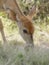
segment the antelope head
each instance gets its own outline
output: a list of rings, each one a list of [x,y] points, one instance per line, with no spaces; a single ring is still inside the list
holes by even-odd
[[[36,15],[36,7],[34,5],[31,10],[27,16],[26,17],[23,13],[22,15],[21,13],[18,8],[17,14],[18,13],[16,17],[18,20],[18,22],[17,22],[20,32],[21,35],[26,42],[28,44],[32,44],[30,45],[34,46],[33,37],[34,31],[34,27],[32,22],[32,18],[34,15],[35,13]],[[18,17],[17,18],[17,16],[18,16]]]

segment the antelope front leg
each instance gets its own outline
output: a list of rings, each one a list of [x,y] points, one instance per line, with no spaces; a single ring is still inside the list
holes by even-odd
[[[0,18],[0,30],[4,43],[6,42],[6,38],[4,33],[3,24]]]
[[[5,33],[4,35],[4,31],[3,29],[0,31],[1,33],[4,44],[6,42]]]

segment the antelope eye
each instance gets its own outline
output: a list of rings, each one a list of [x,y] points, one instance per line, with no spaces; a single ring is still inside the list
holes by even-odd
[[[28,33],[28,32],[25,28],[23,31],[24,33]]]

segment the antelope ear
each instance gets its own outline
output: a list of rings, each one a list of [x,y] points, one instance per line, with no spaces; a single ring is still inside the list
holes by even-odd
[[[26,16],[31,19],[32,19],[32,18],[36,13],[36,6],[34,4],[28,15]]]

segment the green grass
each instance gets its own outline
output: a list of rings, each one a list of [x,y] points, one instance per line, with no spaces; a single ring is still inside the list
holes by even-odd
[[[34,48],[30,48],[30,46],[28,51],[22,46],[18,45],[14,45],[14,42],[11,46],[11,44],[6,44],[6,46],[4,48],[1,44],[0,49],[0,65],[23,65],[21,64],[28,65],[49,65],[49,50],[48,52],[49,49],[36,47]],[[17,42],[16,41],[16,43],[17,43]],[[18,41],[18,43],[19,43],[19,42]],[[44,51],[44,49],[45,49],[45,50]]]

